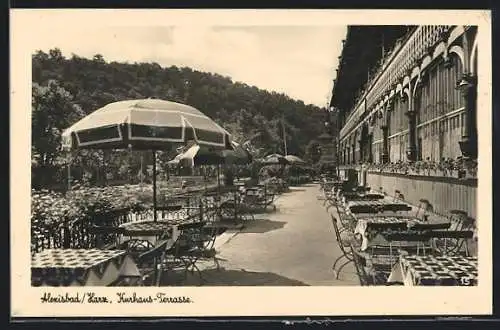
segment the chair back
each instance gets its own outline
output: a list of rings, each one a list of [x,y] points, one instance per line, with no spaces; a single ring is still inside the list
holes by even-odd
[[[161,265],[163,262],[168,249],[169,240],[161,240],[156,243],[153,248],[152,248],[147,251],[142,253],[137,257],[136,262],[143,276],[143,283],[147,285],[159,286],[161,281],[162,273],[162,269]],[[144,279],[149,277],[152,279],[149,281],[145,281]]]
[[[342,225],[352,228],[354,224],[354,218],[340,207],[339,203],[336,203],[335,205],[337,212],[338,216],[339,214],[339,219]]]
[[[474,224],[469,220],[472,219],[468,215],[466,211],[460,210],[458,210],[454,209],[456,210],[450,210],[448,216],[450,220],[451,224],[450,230],[462,230],[472,226]]]
[[[337,219],[331,214],[330,213],[332,223],[333,225],[336,238],[339,243],[339,245],[342,245],[341,240],[342,242],[341,234],[340,236],[340,231],[338,225]]]
[[[119,240],[120,236],[125,233],[125,228],[121,227],[107,226],[89,226],[89,232],[94,235],[96,247],[106,249],[118,247]]]
[[[428,234],[432,237],[435,246],[437,250],[446,255],[452,255],[463,252],[467,255],[469,255],[469,246],[468,241],[474,237],[474,232],[470,230],[443,230],[437,231],[429,231]]]
[[[144,252],[138,256],[138,263],[142,263],[149,260],[160,257],[167,249],[168,244],[169,240],[163,240],[156,242],[155,246],[151,249],[145,252]]]
[[[433,207],[431,203],[426,199],[425,198],[421,198],[419,201],[419,204],[415,214],[415,218],[416,216],[418,218],[421,213],[423,217],[427,212],[433,212]]]
[[[393,201],[398,201],[396,200],[400,197],[398,196],[402,193],[400,191],[396,189],[394,192],[394,196]]]

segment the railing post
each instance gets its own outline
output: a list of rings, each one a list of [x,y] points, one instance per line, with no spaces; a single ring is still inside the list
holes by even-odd
[[[69,222],[68,219],[65,219],[62,229],[63,229],[62,242],[62,244],[63,248],[68,249],[66,248],[71,248],[71,240],[69,228],[68,223]]]

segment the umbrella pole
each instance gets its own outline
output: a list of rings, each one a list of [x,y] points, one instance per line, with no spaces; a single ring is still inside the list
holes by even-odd
[[[67,190],[70,191],[71,189],[71,168],[72,156],[71,152],[68,152],[67,167]]]
[[[157,209],[156,192],[157,188],[156,183],[156,152],[157,151],[153,150],[153,194],[153,218],[155,223],[157,220],[157,216],[156,207]]]
[[[220,164],[217,164],[217,182],[218,192],[220,195]]]

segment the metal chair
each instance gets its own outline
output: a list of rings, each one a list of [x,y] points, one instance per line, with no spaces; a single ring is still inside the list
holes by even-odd
[[[429,220],[427,218],[426,212],[433,212],[433,208],[432,204],[426,199],[422,198],[419,201],[419,205],[415,214],[415,218],[416,217],[425,221]],[[419,218],[420,212],[422,212],[422,218]]]
[[[89,227],[89,232],[94,235],[95,239],[95,246],[100,249],[113,249],[117,248],[120,244],[120,237],[125,233],[124,229],[120,227],[108,226],[98,226],[94,225]]]
[[[153,248],[139,255],[136,262],[141,271],[143,275],[142,284],[148,286],[159,286],[162,275],[164,269],[162,265],[167,251],[169,247],[169,240],[163,240],[158,242]]]
[[[442,230],[440,231],[430,231],[429,233],[430,237],[434,240],[434,246],[437,251],[444,255],[454,255],[459,254],[463,251],[466,256],[469,256],[470,252],[469,251],[468,240],[472,239],[475,233],[471,230]]]
[[[366,259],[361,257],[361,256],[357,250],[351,245],[350,248],[350,253],[352,256],[353,263],[355,267],[356,272],[358,276],[359,280],[361,286],[370,286],[374,285],[373,277],[368,274],[365,267],[366,267]]]
[[[352,245],[357,245],[355,241],[356,237],[352,232],[352,237],[348,238],[343,238],[339,229],[337,219],[331,214],[331,218],[334,229],[336,240],[339,247],[342,253],[342,255],[337,258],[334,262],[332,269],[334,273],[335,278],[338,279],[341,272],[344,267],[353,261],[352,251],[348,248]],[[343,260],[343,261],[337,270],[337,265]]]
[[[399,243],[399,250],[406,250],[408,253],[413,247],[401,245],[402,242],[412,242],[417,243],[416,247],[416,251],[410,251],[418,255],[420,255],[421,250],[425,256],[428,252],[433,250],[430,243],[431,238],[428,233],[422,233],[410,231],[406,232],[399,232],[384,234],[384,238],[389,242],[390,251],[390,255],[393,256],[393,244]]]

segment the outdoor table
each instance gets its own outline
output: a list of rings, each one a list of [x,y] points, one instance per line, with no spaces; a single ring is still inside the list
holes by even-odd
[[[264,196],[265,194],[265,188],[261,187],[252,187],[250,188],[246,188],[245,193],[246,195],[259,196]]]
[[[345,204],[347,209],[352,213],[377,213],[387,211],[391,211],[395,212],[400,211],[410,211],[411,207],[407,204],[403,203],[394,202],[386,200],[359,200],[355,201],[347,201]]]
[[[342,196],[345,203],[352,201],[380,201],[384,199],[386,197],[382,194],[376,193],[363,193],[361,194],[357,193],[353,193],[351,194],[349,193]]]
[[[477,285],[478,269],[477,257],[453,256],[434,256],[401,255],[400,260],[394,267],[388,279],[388,282],[401,282],[408,286],[472,286]]]
[[[370,246],[381,245],[389,245],[387,241],[384,238],[382,234],[384,230],[403,230],[411,227],[415,224],[419,224],[423,223],[423,220],[410,216],[391,216],[372,215],[364,217],[356,217],[357,222],[354,233],[362,236],[361,250],[364,251]]]
[[[141,274],[134,260],[128,255],[127,251],[121,250],[77,249],[46,249],[32,256],[31,273],[32,286],[107,286],[118,280],[121,276],[132,277],[140,277]]]
[[[162,234],[171,233],[171,238],[174,242],[178,235],[178,225],[189,223],[188,221],[178,220],[171,220],[169,221],[141,221],[125,223],[120,226],[125,230],[122,241],[126,240],[125,236],[128,236],[130,240],[133,238],[137,241],[151,242],[149,243],[153,246]]]

